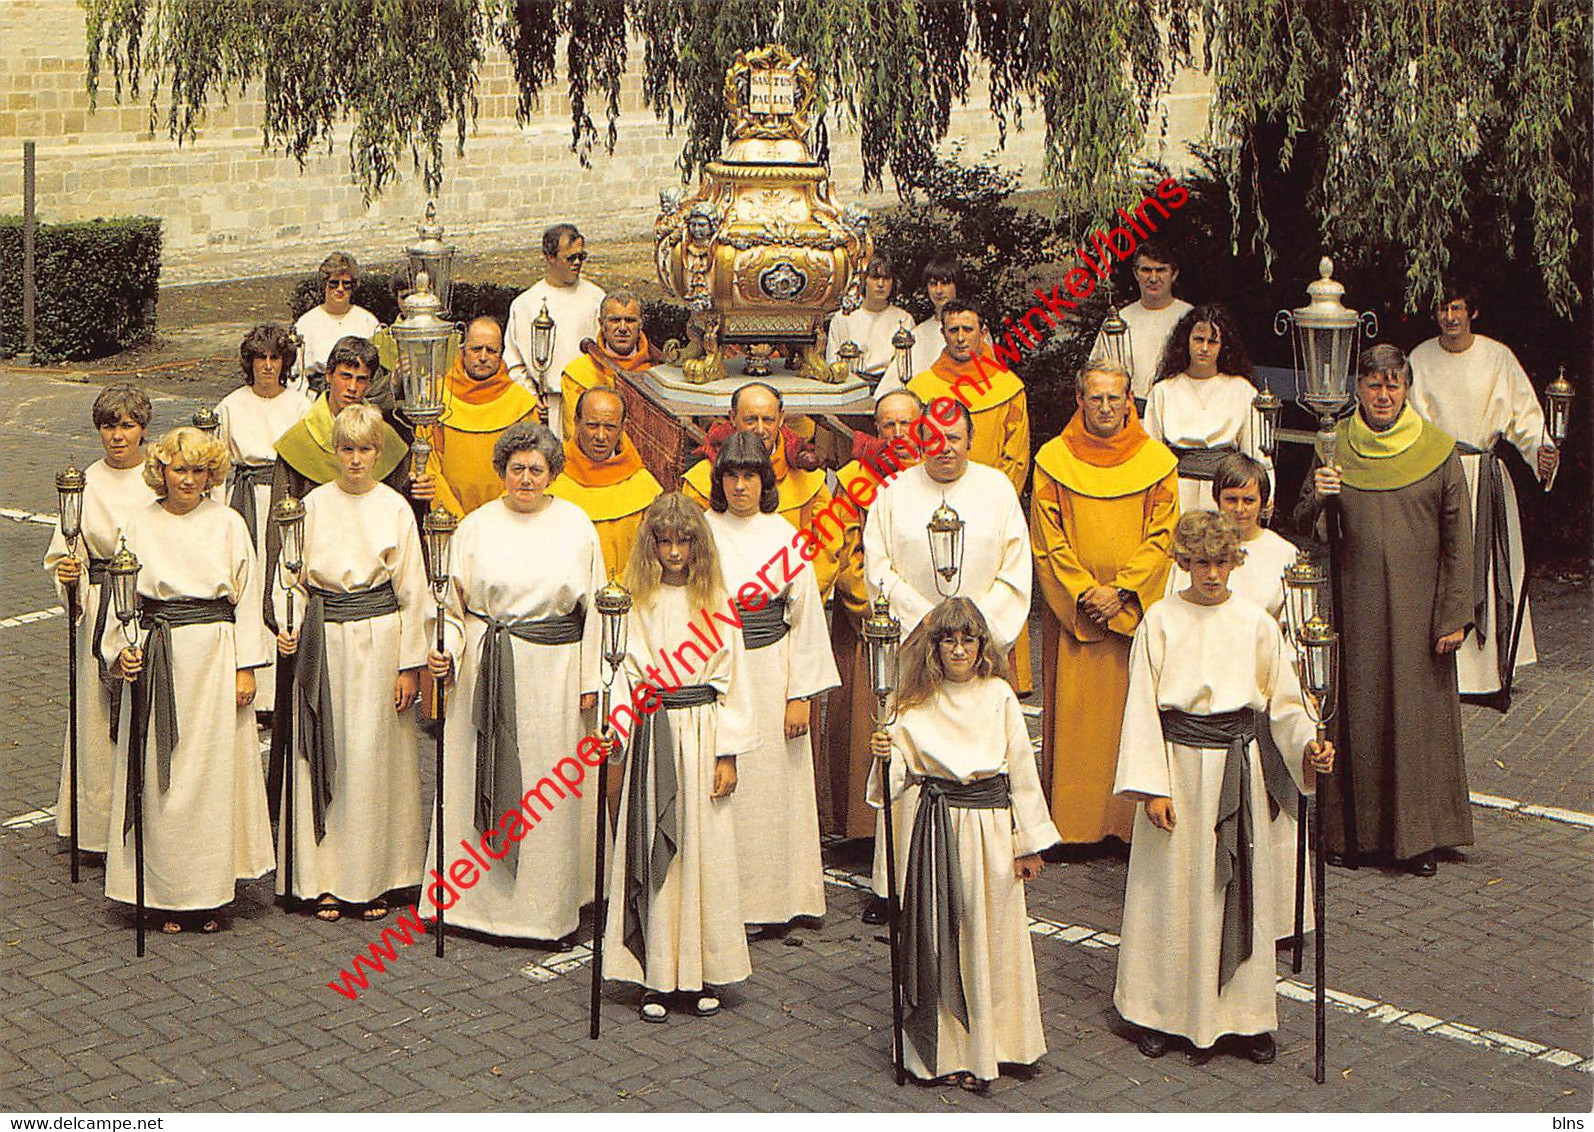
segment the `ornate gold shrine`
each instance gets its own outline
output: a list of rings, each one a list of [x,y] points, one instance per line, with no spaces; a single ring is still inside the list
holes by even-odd
[[[657,273],[665,290],[691,308],[694,339],[708,335],[707,353],[715,355],[715,342],[745,346],[750,359],[767,358],[773,346],[808,347],[837,306],[849,312],[860,303],[862,271],[873,252],[866,210],[835,201],[827,166],[814,161],[805,140],[818,101],[815,77],[805,62],[777,44],[741,52],[726,75],[725,99],[734,137],[723,156],[705,165],[696,191],[682,200],[679,190],[662,191],[655,228]],[[820,381],[840,379],[820,371],[816,360],[805,359],[804,368]],[[704,349],[695,342],[690,354]]]

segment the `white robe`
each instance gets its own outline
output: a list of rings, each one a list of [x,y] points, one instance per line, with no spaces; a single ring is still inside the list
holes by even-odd
[[[690,624],[702,616],[683,587],[661,586],[655,594],[633,607],[628,619],[626,681],[633,687],[643,681],[672,690],[682,684],[707,684],[719,692],[716,703],[667,710],[676,741],[678,839],[675,854],[658,889],[650,896],[645,925],[645,967],[624,945],[627,835],[631,792],[628,763],[614,766],[610,772],[626,775],[609,881],[603,957],[603,976],[661,992],[696,991],[743,981],[751,972],[741,901],[735,809],[741,804],[741,758],[756,745],[747,697],[727,695],[742,645],[738,634],[727,634],[724,647],[709,653],[705,664],[690,650],[686,655],[695,669],[689,674],[677,664],[674,678],[661,681],[647,670],[666,671],[665,658],[694,637]],[[716,757],[737,757],[738,787],[728,798],[712,800]],[[652,813],[651,790],[644,806]]]
[[[1144,427],[1153,438],[1175,448],[1232,446],[1262,463],[1267,469],[1271,487],[1276,486],[1271,462],[1256,445],[1253,435],[1252,403],[1259,390],[1245,378],[1220,374],[1200,381],[1182,373],[1153,385],[1147,400]],[[1211,481],[1179,477],[1180,514],[1199,510],[1214,511],[1218,509],[1211,496]]]
[[[880,492],[866,519],[863,536],[865,581],[870,600],[885,593],[893,615],[900,621],[903,640],[942,599],[938,594],[926,527],[933,512],[944,499],[965,522],[963,565],[954,595],[969,597],[984,615],[992,633],[1005,652],[1021,634],[1029,614],[1033,576],[1028,529],[1023,510],[1008,478],[996,469],[970,462],[963,476],[947,486],[932,480],[923,464],[906,471]],[[877,895],[885,894],[884,837],[878,821],[872,886]],[[906,861],[907,828],[898,816],[895,835],[899,870]]]
[[[448,650],[455,664],[456,681],[449,690],[445,742],[445,863],[436,861],[436,828],[427,838],[426,874],[447,872],[443,865],[472,858],[460,842],[478,845],[483,832],[474,827],[477,737],[473,714],[487,616],[504,621],[541,620],[570,613],[579,602],[586,611],[581,643],[541,645],[509,637],[515,664],[515,718],[522,791],[529,791],[545,778],[556,783],[542,795],[554,802],[519,842],[515,872],[499,863],[459,893],[458,902],[445,911],[447,924],[506,937],[559,940],[577,929],[581,906],[592,898],[597,805],[596,776],[587,774],[580,798],[564,795],[553,768],[563,759],[573,758],[590,725],[579,709],[579,697],[600,688],[601,621],[594,598],[607,579],[596,528],[578,506],[552,497],[542,511],[531,515],[516,513],[500,497],[462,519],[451,548],[452,579],[446,609]]]
[[[749,582],[770,596],[757,574],[761,569],[786,603],[788,632],[782,640],[765,648],[737,650],[730,680],[750,703],[755,744],[738,762],[736,821],[743,915],[749,924],[783,924],[799,916],[822,917],[826,910],[811,731],[796,739],[785,739],[784,722],[787,701],[812,697],[840,684],[814,573],[791,549],[792,525],[776,513],[743,518],[710,510],[706,517],[716,542],[727,590],[734,596]],[[802,569],[794,581],[785,581],[782,560]],[[811,727],[818,723],[818,706],[811,705]]]
[[[308,413],[313,403],[311,398],[295,389],[285,389],[274,398],[262,398],[247,384],[227,395],[216,407],[220,423],[219,438],[227,447],[235,469],[239,464],[273,467],[277,458],[275,447],[277,440]],[[271,520],[271,483],[269,478],[254,488],[256,518],[255,553],[261,568],[251,573],[249,586],[241,600],[258,605],[262,604],[267,583],[265,578],[266,546]],[[259,689],[255,703],[257,713],[274,710],[275,649],[271,661],[256,673]],[[227,481],[213,496],[220,502],[230,503],[232,488],[232,474]]]
[[[77,667],[78,789],[81,805],[78,834],[80,850],[105,853],[110,826],[111,771],[116,749],[109,736],[111,701],[101,680],[93,630],[100,597],[100,586],[89,583],[88,558],[110,558],[117,549],[119,536],[129,516],[155,499],[143,477],[143,463],[129,469],[114,469],[100,459],[85,470],[80,539],[74,550],[83,569],[76,590],[78,621],[76,653],[71,662]],[[63,738],[62,770],[56,806],[56,826],[59,836],[71,836],[70,734]],[[57,521],[43,564],[64,608],[67,590],[54,580],[57,565],[66,557],[68,549]],[[107,614],[107,625],[116,625],[114,606]],[[105,657],[114,663],[114,653]]]
[[[1475,334],[1472,346],[1459,354],[1446,351],[1436,337],[1417,346],[1410,354],[1413,378],[1409,399],[1416,412],[1456,439],[1488,452],[1503,438],[1517,449],[1536,476],[1537,449],[1547,442],[1542,409],[1527,374],[1510,348],[1491,338]],[[1480,644],[1476,633],[1469,634],[1456,654],[1458,689],[1463,694],[1487,694],[1500,689],[1499,654],[1502,639],[1507,650],[1513,626],[1492,627],[1487,640]],[[1520,510],[1509,466],[1502,462],[1512,593],[1517,600],[1526,601]],[[1537,662],[1531,612],[1525,611],[1516,660],[1517,669]],[[1463,454],[1461,460],[1475,514],[1480,456]],[[1493,560],[1490,556],[1490,591],[1492,595]]]
[[[1285,590],[1281,573],[1298,557],[1298,547],[1272,530],[1263,527],[1256,538],[1241,544],[1247,555],[1245,562],[1231,573],[1228,584],[1231,593],[1263,607],[1282,627],[1285,617]],[[1272,818],[1274,852],[1274,894],[1280,938],[1293,936],[1295,906],[1297,814],[1285,806]],[[1191,578],[1175,564],[1167,593],[1170,597],[1190,587]],[[1313,919],[1311,878],[1308,871],[1303,899],[1303,930],[1311,930]],[[1286,628],[1286,644],[1290,643]]]
[[[1158,310],[1149,310],[1138,301],[1119,309],[1119,313],[1130,328],[1132,396],[1143,401],[1148,397],[1168,340],[1177,323],[1193,307],[1188,301],[1175,298],[1169,305]],[[1105,356],[1103,337],[1099,332],[1092,350],[1092,357]]]
[[[1240,964],[1220,994],[1218,983],[1225,892],[1217,883],[1215,828],[1226,754],[1163,742],[1159,709],[1209,715],[1250,707],[1267,721],[1296,785],[1304,788],[1302,756],[1316,729],[1305,712],[1286,642],[1273,618],[1257,604],[1233,596],[1218,606],[1204,607],[1174,596],[1149,609],[1134,638],[1115,792],[1172,799],[1176,822],[1171,834],[1155,828],[1139,806],[1132,837],[1114,1001],[1121,1017],[1137,1025],[1185,1037],[1202,1049],[1226,1034],[1253,1035],[1277,1029],[1274,941],[1286,932],[1273,899],[1274,826],[1257,819],[1252,863],[1255,892],[1251,958]],[[1267,800],[1256,742],[1249,744],[1252,815],[1266,815]]]
[[[882,376],[874,391],[877,398],[903,385],[893,374],[892,364],[896,354],[891,339],[904,324],[911,329],[914,322],[910,314],[896,304],[888,304],[882,311],[872,312],[861,306],[849,314],[838,311],[832,318],[827,331],[826,360],[830,364],[839,360],[839,348],[844,342],[853,341],[864,350],[858,362],[860,372]]]
[[[511,378],[535,393],[539,376],[534,360],[533,325],[545,302],[555,327],[550,365],[544,379],[550,405],[549,425],[557,434],[562,427],[558,403],[563,371],[581,355],[581,341],[599,337],[599,314],[606,292],[590,280],[582,277],[573,287],[555,287],[545,279],[534,284],[515,298],[511,304],[505,336],[504,361]]]
[[[912,350],[912,374],[916,375],[930,369],[939,358],[945,347],[945,340],[939,317],[934,314],[911,329],[915,340]],[[902,385],[896,382],[893,387],[886,387],[887,378],[876,387],[875,394],[877,400]]]
[[[891,729],[893,809],[907,810],[907,827],[911,832],[918,791],[905,789],[910,776],[946,778],[965,783],[1002,774],[1008,774],[1012,805],[1004,809],[949,808],[960,873],[959,959],[970,1021],[966,1028],[943,1001],[940,1005],[935,1065],[929,1065],[911,1040],[905,1046],[907,1068],[921,1079],[965,1071],[989,1081],[998,1077],[998,1063],[1032,1064],[1046,1051],[1024,885],[1014,874],[1014,859],[1039,852],[1060,842],[1042,792],[1034,754],[1017,697],[1006,680],[977,678],[962,684],[944,683],[930,700],[903,711]],[[878,764],[871,771],[869,801],[882,806]]]
[[[417,528],[410,506],[399,494],[380,482],[365,494],[351,495],[334,482],[314,488],[305,498],[305,582],[318,589],[346,593],[392,583],[399,611],[359,621],[325,624],[325,660],[333,702],[332,731],[336,747],[331,800],[325,815],[325,837],[316,842],[310,763],[294,756],[294,895],[309,900],[328,893],[347,903],[364,903],[421,881],[424,829],[413,709],[394,711],[394,686],[400,671],[425,666],[433,610]],[[296,599],[296,629],[302,628],[307,599],[302,591]],[[297,748],[304,722],[296,716],[294,739]],[[283,895],[283,875],[279,864],[275,890]]]
[[[382,325],[375,315],[356,304],[342,316],[331,316],[322,305],[318,305],[299,317],[293,328],[303,341],[295,362],[290,390],[303,394],[308,388],[310,374],[325,371],[327,359],[340,338],[352,336],[370,340]]]
[[[160,790],[154,726],[151,721],[144,759],[146,902],[151,909],[189,911],[219,908],[234,899],[236,880],[260,877],[272,867],[274,855],[261,760],[251,708],[237,707],[235,671],[262,665],[270,652],[261,609],[238,604],[257,564],[243,519],[224,505],[205,498],[188,515],[174,516],[153,501],[127,518],[126,544],[142,563],[137,589],[142,599],[224,598],[235,604],[236,621],[178,627],[171,631],[173,684],[179,736],[172,754],[169,789]],[[120,739],[113,767],[106,897],[129,905],[135,901],[136,873],[133,831],[122,832],[133,695],[130,686],[123,695]],[[126,642],[115,615],[109,617],[102,642],[105,658],[113,661]],[[140,648],[148,634],[138,629]]]

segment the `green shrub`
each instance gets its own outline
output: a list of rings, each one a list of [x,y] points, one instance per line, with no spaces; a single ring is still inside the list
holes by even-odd
[[[690,312],[684,307],[665,300],[647,299],[642,302],[642,314],[643,330],[649,342],[656,348],[662,348],[667,340],[674,339],[685,345],[687,341],[687,326]]]
[[[519,293],[519,289],[490,282],[473,283],[455,282],[451,293],[452,319],[462,324],[481,316],[492,316],[502,325],[507,325],[510,304]],[[369,311],[384,325],[390,325],[400,317],[398,295],[407,284],[405,271],[392,273],[370,272],[363,273],[354,292],[353,302]],[[289,306],[293,322],[324,300],[322,278],[317,274],[298,279],[290,293]]]
[[[37,294],[35,358],[42,361],[99,358],[148,341],[154,330],[161,261],[161,221],[145,216],[38,225],[36,243]],[[0,217],[0,354],[11,355],[23,349],[22,294],[22,219],[14,215]]]

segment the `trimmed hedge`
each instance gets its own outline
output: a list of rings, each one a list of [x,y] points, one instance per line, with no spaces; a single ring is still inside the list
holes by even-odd
[[[35,358],[41,361],[88,359],[108,356],[150,340],[155,328],[162,245],[161,221],[148,217],[127,217],[54,224],[38,224],[36,245],[37,287]],[[22,296],[22,217],[0,215],[0,354],[12,355],[23,349]]]

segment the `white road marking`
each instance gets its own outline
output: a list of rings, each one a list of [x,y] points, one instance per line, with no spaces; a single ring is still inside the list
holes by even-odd
[[[51,806],[43,809],[32,811],[3,821],[3,828],[17,830],[29,828],[51,822],[55,816],[55,807]]]
[[[0,628],[11,628],[64,616],[65,609],[58,605],[47,609],[30,612],[7,618],[0,619]]]
[[[46,514],[11,508],[0,508],[0,518],[21,522],[28,522],[53,526],[57,521],[57,515],[53,513]]]

